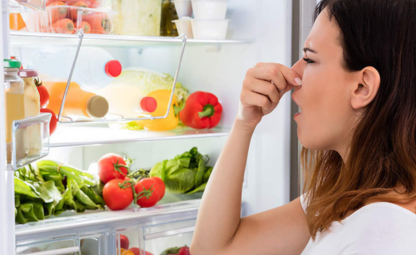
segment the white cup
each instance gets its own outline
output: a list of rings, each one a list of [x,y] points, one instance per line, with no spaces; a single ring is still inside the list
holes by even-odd
[[[192,13],[192,5],[191,0],[174,0],[175,8],[178,15],[179,20],[180,19],[183,17],[191,17]]]
[[[192,22],[191,24],[192,19],[187,17],[184,17],[184,18],[177,20],[172,21],[176,24],[176,25],[178,32],[179,35],[186,34],[186,35],[188,39],[192,39],[194,38],[192,28]]]
[[[194,14],[195,19],[206,20],[214,20],[225,19],[226,15],[227,7],[227,2],[225,1],[211,0],[192,0],[192,7]]]
[[[194,39],[211,40],[222,40],[226,39],[227,30],[228,26],[229,20],[224,19],[222,20],[201,20],[193,19],[192,21],[191,19],[194,38]]]

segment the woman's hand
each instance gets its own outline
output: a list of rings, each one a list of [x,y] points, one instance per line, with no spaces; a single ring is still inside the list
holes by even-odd
[[[259,63],[255,66],[247,71],[240,97],[240,104],[237,118],[245,126],[253,130],[261,120],[263,116],[268,114],[274,110],[278,104],[282,96],[289,91],[295,86],[301,85],[301,80],[297,74],[292,70],[284,65],[273,63]]]

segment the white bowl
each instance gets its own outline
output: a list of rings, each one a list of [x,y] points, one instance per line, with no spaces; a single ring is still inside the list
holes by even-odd
[[[194,14],[195,19],[213,20],[224,19],[225,19],[226,15],[227,7],[227,3],[226,1],[204,0],[192,0],[192,6]]]
[[[194,37],[194,39],[213,40],[222,40],[226,39],[227,30],[228,26],[229,20],[201,20],[193,19],[192,21],[191,19],[192,25],[192,29]]]
[[[176,25],[178,32],[179,35],[184,34],[186,34],[187,38],[190,39],[194,38],[192,28],[192,22],[191,24],[192,19],[187,17],[177,20],[172,21],[176,24]]]
[[[175,8],[178,15],[179,20],[180,19],[183,17],[191,17],[192,13],[192,7],[191,0],[174,0]]]

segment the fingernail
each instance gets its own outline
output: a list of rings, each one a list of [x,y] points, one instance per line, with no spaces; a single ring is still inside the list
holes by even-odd
[[[300,85],[298,86],[302,85],[302,83],[301,79],[296,77],[294,80],[296,84]]]

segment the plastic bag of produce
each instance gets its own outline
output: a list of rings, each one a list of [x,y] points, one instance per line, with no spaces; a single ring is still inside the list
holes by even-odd
[[[112,9],[117,13],[114,18],[114,26],[115,24],[114,32],[115,34],[124,35],[154,36],[160,36],[161,12],[162,6],[161,0],[112,0]]]

